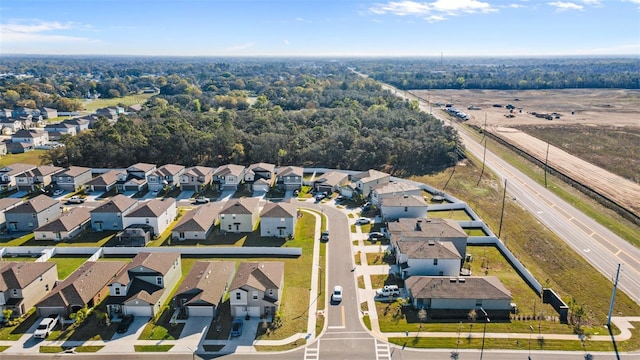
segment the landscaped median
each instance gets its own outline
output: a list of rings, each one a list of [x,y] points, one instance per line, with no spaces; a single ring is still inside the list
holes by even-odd
[[[80,346],[71,348],[63,346],[39,346],[39,353],[61,353],[65,352],[76,353],[93,353],[97,352],[105,346]]]
[[[134,350],[137,352],[167,352],[172,349],[174,345],[134,345]]]

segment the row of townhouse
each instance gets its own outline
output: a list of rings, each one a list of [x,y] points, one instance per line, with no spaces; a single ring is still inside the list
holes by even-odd
[[[229,293],[231,316],[269,316],[275,314],[280,304],[284,281],[284,262],[241,262],[238,267],[234,261],[197,261],[181,282],[182,272],[181,254],[174,252],[140,252],[130,261],[87,261],[66,278],[59,281],[56,262],[1,262],[0,267],[0,310],[12,309],[12,317],[22,316],[35,306],[40,317],[58,313],[65,317],[85,307],[91,308],[105,301],[107,312],[112,318],[127,315],[151,317],[158,315],[175,288],[174,304],[188,316],[216,316],[221,304]]]

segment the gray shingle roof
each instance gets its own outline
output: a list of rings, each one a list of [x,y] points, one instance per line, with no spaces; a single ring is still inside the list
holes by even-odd
[[[137,204],[137,201],[126,196],[121,194],[118,194],[110,199],[109,201],[92,210],[91,209],[91,213],[114,213],[119,212],[121,213],[128,209]]]
[[[251,214],[257,211],[260,199],[258,198],[241,198],[239,199],[231,199],[228,201],[220,212],[220,214]]]
[[[215,222],[221,209],[221,204],[217,203],[207,203],[209,204],[202,205],[193,210],[187,212],[174,227],[172,231],[175,232],[198,231],[207,231]]]
[[[0,291],[6,291],[10,289],[23,289],[50,269],[56,267],[56,262],[0,262]]]
[[[389,197],[382,199],[381,204],[382,206],[393,207],[427,207],[427,204],[422,196],[409,195],[399,196],[395,196]]]
[[[21,204],[14,208],[7,211],[6,213],[22,214],[25,213],[39,213],[48,208],[55,206],[60,206],[59,202],[46,195],[38,195],[30,200]]]
[[[281,285],[281,280],[284,274],[284,262],[263,262],[259,263],[249,262],[244,262],[239,265],[233,281],[230,287],[230,290],[238,289],[244,286],[248,286],[263,291],[267,289],[279,289]]]
[[[430,241],[399,241],[396,243],[401,253],[406,254],[409,259],[461,259],[462,257],[451,241],[442,242],[429,240]]]
[[[167,198],[162,200],[154,199],[147,202],[141,204],[135,209],[130,213],[125,216],[131,218],[136,217],[157,217],[162,215],[168,209],[173,205],[175,205],[175,199],[171,198]]]
[[[264,218],[286,218],[297,217],[297,208],[296,204],[291,203],[287,202],[276,203],[268,202],[264,207],[261,212],[260,216]]]
[[[231,261],[199,261],[195,263],[178,288],[176,297],[187,297],[192,296],[186,305],[198,302],[199,303],[207,303],[212,305],[216,305],[220,302],[226,291],[229,279],[235,271],[235,262]]]
[[[35,229],[34,231],[52,231],[54,232],[69,231],[74,229],[81,225],[86,223],[90,221],[90,209],[85,207],[75,207],[70,210],[65,212],[57,218]]]
[[[405,280],[405,284],[414,298],[430,299],[474,299],[478,300],[482,299],[503,300],[512,298],[510,291],[502,284],[498,278],[493,276],[483,277],[465,277],[459,278],[420,276],[413,276]]]

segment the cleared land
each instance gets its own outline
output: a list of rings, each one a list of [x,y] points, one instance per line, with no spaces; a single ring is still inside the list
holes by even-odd
[[[562,172],[588,186],[640,216],[640,185],[633,175],[630,180],[623,177],[627,173],[617,174],[611,173],[617,168],[633,169],[638,166],[638,134],[640,114],[640,90],[601,90],[575,89],[570,90],[507,91],[471,90],[449,90],[411,91],[415,94],[434,103],[451,103],[470,115],[469,124],[479,126],[524,150],[544,163],[547,156],[547,141],[551,142],[552,136],[547,134],[562,132],[565,136],[563,140],[556,139],[555,145],[549,146],[548,159],[549,166]],[[605,127],[620,133],[620,142],[594,142],[591,147],[580,147],[573,155],[568,151],[574,143],[585,143],[584,137],[589,135],[579,131],[570,131],[566,128],[575,128],[576,124],[597,129]],[[584,156],[584,152],[595,153],[592,157],[598,157],[597,166],[588,161],[590,157]],[[553,120],[536,117],[533,113],[553,114]],[[528,129],[535,125],[536,131],[531,131],[537,138],[515,128]],[[513,112],[504,107],[511,103],[515,108]],[[481,110],[467,110],[471,104]],[[612,151],[611,148],[623,149],[621,158],[620,151]]]

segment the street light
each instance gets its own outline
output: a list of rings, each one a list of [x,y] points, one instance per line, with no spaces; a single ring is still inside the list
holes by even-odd
[[[532,325],[528,326],[530,327],[530,331],[529,346],[529,351],[528,360],[531,360],[531,355],[530,357],[531,351],[531,337],[534,330],[533,326]]]
[[[485,342],[486,328],[487,323],[491,322],[485,310],[481,307],[480,309],[484,315],[485,316],[485,320],[483,332],[483,336],[481,349],[481,353],[480,360],[482,360],[483,356],[484,346]]]

